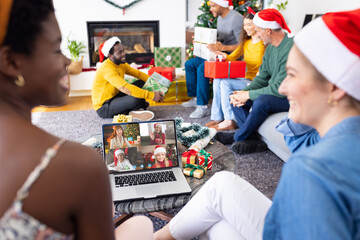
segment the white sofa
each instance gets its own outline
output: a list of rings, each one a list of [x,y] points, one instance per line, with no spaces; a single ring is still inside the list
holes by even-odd
[[[279,112],[281,113],[276,113],[269,116],[261,126],[259,127],[258,132],[261,136],[263,141],[267,144],[268,148],[284,161],[286,162],[289,158],[291,155],[291,153],[286,144],[284,140],[283,134],[280,133],[275,130],[275,128],[278,124],[288,113],[286,112]]]

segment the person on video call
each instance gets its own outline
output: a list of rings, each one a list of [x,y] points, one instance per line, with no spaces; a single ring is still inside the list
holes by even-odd
[[[123,171],[134,170],[134,168],[131,164],[129,160],[125,158],[125,154],[123,150],[119,149],[115,151],[114,154],[115,155],[114,162],[108,165],[109,169],[114,169],[117,171]]]
[[[150,133],[151,143],[152,144],[165,144],[165,135],[162,131],[162,125],[159,123],[155,124],[154,125],[154,132]]]
[[[154,148],[154,152],[155,164],[150,168],[157,168],[168,167],[172,167],[173,165],[172,161],[168,160],[166,156],[166,149],[163,147],[159,145],[158,145]]]

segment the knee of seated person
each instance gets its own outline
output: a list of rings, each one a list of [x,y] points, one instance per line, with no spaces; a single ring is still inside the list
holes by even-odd
[[[192,59],[188,60],[185,62],[185,69],[192,69],[196,68],[196,65],[194,64],[194,60]]]
[[[228,184],[234,176],[234,173],[227,171],[219,171],[221,172],[216,172],[212,178],[211,179],[217,183],[215,184],[221,184],[219,185]]]
[[[269,105],[268,96],[264,95],[259,96],[256,100],[253,101],[253,105],[252,107],[253,109],[259,107],[268,107]]]

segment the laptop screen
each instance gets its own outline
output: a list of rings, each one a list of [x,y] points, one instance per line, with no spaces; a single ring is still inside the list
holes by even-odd
[[[178,165],[178,151],[176,141],[175,120],[161,120],[159,121],[136,122],[124,123],[103,124],[102,134],[103,132],[103,144],[104,160],[110,173],[129,171],[140,171],[158,168],[177,167]]]

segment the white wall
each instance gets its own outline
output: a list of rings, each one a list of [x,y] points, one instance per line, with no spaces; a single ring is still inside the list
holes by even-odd
[[[197,21],[197,16],[203,13],[203,12],[199,10],[199,8],[204,1],[205,0],[187,0],[188,2],[188,25],[190,28],[194,27],[194,25]]]
[[[57,17],[63,37],[62,49],[65,53],[69,53],[66,49],[66,38],[71,32],[71,37],[77,40],[83,41],[87,46],[87,32],[86,21],[112,21],[159,20],[160,31],[160,47],[182,47],[182,61],[184,65],[185,57],[185,33],[186,11],[186,4],[185,0],[143,0],[135,4],[126,11],[124,16],[122,10],[115,7],[107,3],[103,0],[54,0],[54,4]],[[89,58],[87,52],[84,56],[84,68],[89,67]],[[112,0],[120,5],[122,1]]]
[[[288,0],[287,9],[282,12],[292,32],[296,33],[300,31],[303,25],[304,19],[306,14],[323,14],[327,12],[339,11],[350,10],[360,8],[360,0],[340,0],[342,1],[336,0]]]

